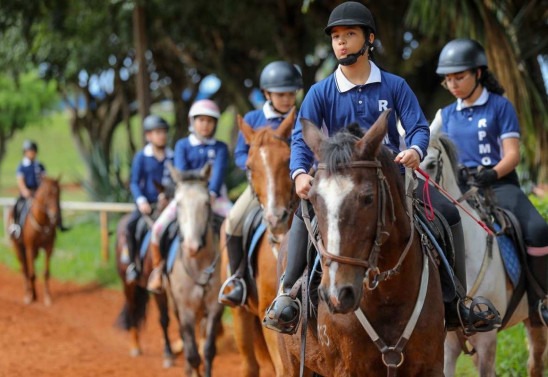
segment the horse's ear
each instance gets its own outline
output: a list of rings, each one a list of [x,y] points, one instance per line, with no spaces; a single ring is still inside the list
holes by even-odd
[[[296,109],[296,107],[293,107],[289,113],[279,126],[275,131],[276,135],[282,138],[287,139],[291,136],[291,132],[295,121]]]
[[[433,138],[439,137],[440,132],[441,134],[442,122],[442,118],[441,109],[439,109],[436,114],[434,119],[430,125],[429,127],[430,129],[430,137]]]
[[[322,143],[326,138],[326,137],[316,125],[311,121],[305,118],[301,118],[300,120],[302,128],[303,137],[306,143],[313,152],[317,160],[320,161],[321,159],[320,147]]]
[[[212,171],[212,164],[209,162],[203,166],[203,167],[200,172],[200,176],[205,179],[203,180],[209,181],[210,176]]]
[[[237,116],[238,126],[247,144],[250,144],[255,132],[251,126],[238,114]]]
[[[172,178],[175,183],[179,183],[183,181],[183,176],[181,172],[177,169],[169,162],[166,163],[169,171]]]
[[[381,144],[383,140],[386,135],[388,128],[388,118],[392,109],[388,109],[383,112],[363,137],[364,138],[360,139],[356,145],[356,148],[361,159],[365,159],[367,157],[371,157],[375,156],[379,153]]]

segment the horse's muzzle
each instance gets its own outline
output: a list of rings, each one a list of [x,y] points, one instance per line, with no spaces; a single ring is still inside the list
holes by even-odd
[[[355,310],[359,305],[362,292],[360,292],[351,285],[346,285],[336,288],[333,293],[327,292],[330,290],[321,285],[319,288],[319,296],[327,305],[330,312],[335,313],[345,314]]]

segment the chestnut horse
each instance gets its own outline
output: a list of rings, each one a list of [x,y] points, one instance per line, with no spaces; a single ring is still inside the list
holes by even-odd
[[[173,301],[176,315],[179,320],[180,332],[184,344],[185,370],[187,376],[200,376],[201,355],[198,349],[196,328],[205,331],[203,351],[206,377],[211,377],[213,360],[216,354],[216,336],[221,329],[221,318],[224,307],[216,300],[221,286],[218,241],[213,231],[213,213],[210,202],[208,183],[212,165],[208,164],[199,171],[189,171],[181,172],[169,165],[171,175],[176,184],[175,199],[177,206],[177,216],[180,234],[182,240],[171,271],[167,273],[168,285],[167,290]]]
[[[479,295],[488,298],[505,317],[513,291],[512,285],[506,275],[496,238],[489,240],[487,233],[467,214],[460,208],[465,237],[466,251],[467,279],[469,287],[468,295],[472,297]],[[451,196],[459,199],[462,195],[457,182],[458,160],[456,147],[447,136],[441,134],[438,124],[431,125],[431,138],[427,156],[420,166],[431,176],[435,178]],[[544,372],[543,357],[547,352],[548,330],[544,327],[531,327],[528,318],[529,314],[526,295],[524,295],[506,324],[499,331],[524,321],[527,332],[529,347],[528,372],[531,377],[542,377]],[[481,377],[495,377],[495,363],[497,336],[497,329],[484,333],[476,333],[467,339],[476,351],[474,361]],[[450,377],[454,376],[457,358],[461,353],[462,347],[456,332],[449,332],[445,342],[445,376]],[[480,217],[467,202],[463,200],[462,204],[468,212]],[[491,241],[493,246],[489,247]]]
[[[153,268],[150,253],[147,251],[142,262],[141,273],[136,281],[129,283],[126,282],[126,271],[130,261],[127,255],[123,255],[127,252],[126,230],[130,214],[122,216],[118,224],[116,232],[116,257],[117,271],[123,285],[125,303],[117,320],[117,325],[130,333],[130,355],[135,357],[142,353],[139,334],[139,330],[145,319],[147,306],[149,297],[149,293],[146,288],[148,279]],[[164,342],[163,359],[163,364],[166,368],[172,366],[174,357],[170,343],[168,332],[168,328],[170,320],[168,312],[168,303],[165,291],[153,295],[159,311],[160,317],[159,319],[163,334]],[[158,202],[157,206],[149,217],[150,222],[149,226],[151,226],[152,221],[159,216],[162,211],[167,205],[169,199],[165,198]],[[164,188],[158,185],[157,188],[160,192],[164,192]]]
[[[443,377],[444,308],[437,265],[423,250],[410,213],[406,212],[406,195],[403,178],[394,160],[394,153],[382,145],[387,129],[389,110],[384,112],[361,139],[344,129],[328,139],[310,120],[302,119],[304,139],[320,162],[309,195],[318,222],[319,237],[311,239],[320,254],[323,273],[318,290],[319,298],[316,321],[310,321],[306,334],[307,347],[304,359],[300,357],[301,340],[299,335],[278,335],[285,369],[283,376],[299,376],[299,360],[303,361],[309,375],[312,371],[324,376],[416,376]],[[302,212],[310,232],[310,222]]]
[[[24,302],[28,304],[36,300],[35,278],[36,278],[34,262],[37,257],[40,248],[45,249],[44,294],[44,303],[49,306],[52,302],[49,286],[50,270],[50,261],[53,251],[54,243],[56,236],[56,229],[60,214],[60,189],[59,180],[43,176],[42,180],[31,201],[27,216],[21,230],[21,234],[19,238],[15,238],[12,234],[10,237],[18,259],[21,265],[21,270],[25,279],[25,291]]]
[[[238,125],[249,147],[247,165],[252,189],[263,210],[263,221],[268,228],[256,245],[253,282],[248,282],[248,296],[245,307],[232,308],[235,341],[243,358],[242,377],[259,376],[258,357],[272,363],[278,377],[283,375],[276,334],[261,325],[262,317],[277,293],[277,250],[281,240],[287,231],[296,203],[296,196],[289,170],[290,147],[288,142],[295,119],[295,108],[293,108],[286,118],[275,131],[269,125],[255,130],[244,121],[242,117],[238,115]],[[221,245],[225,244],[225,234],[224,229],[221,233]],[[227,265],[227,255],[223,252],[223,266]],[[227,268],[222,268],[223,274]]]

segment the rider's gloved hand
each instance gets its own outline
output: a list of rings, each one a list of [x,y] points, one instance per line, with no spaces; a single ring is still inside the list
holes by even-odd
[[[475,178],[475,184],[479,187],[486,187],[490,186],[495,183],[498,179],[498,175],[496,171],[493,169],[489,168],[485,168],[478,173]]]

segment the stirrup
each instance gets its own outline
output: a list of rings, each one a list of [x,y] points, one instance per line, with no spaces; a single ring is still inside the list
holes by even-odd
[[[294,334],[297,330],[301,321],[302,304],[298,297],[294,299],[287,293],[282,293],[277,296],[266,311],[262,324],[265,327],[283,334]],[[289,321],[282,322],[280,318],[284,309],[292,307],[297,313],[297,315]]]
[[[474,298],[467,297],[463,299],[459,299],[457,305],[458,305],[457,310],[458,316],[465,335],[471,335],[477,332],[487,332],[492,330],[501,326],[501,318],[499,313],[489,300],[481,296],[478,296]],[[469,306],[465,306],[467,302],[471,302]],[[482,309],[482,305],[486,307],[485,311]],[[465,313],[460,313],[462,309]]]
[[[218,302],[221,304],[232,307],[240,306],[244,305],[247,298],[247,285],[244,279],[235,275],[232,275],[224,282],[220,289],[218,297]],[[227,298],[232,291],[227,294],[224,294],[225,288],[231,284],[234,284],[234,282],[240,283],[242,287],[243,292],[241,302],[238,303],[234,302]]]

